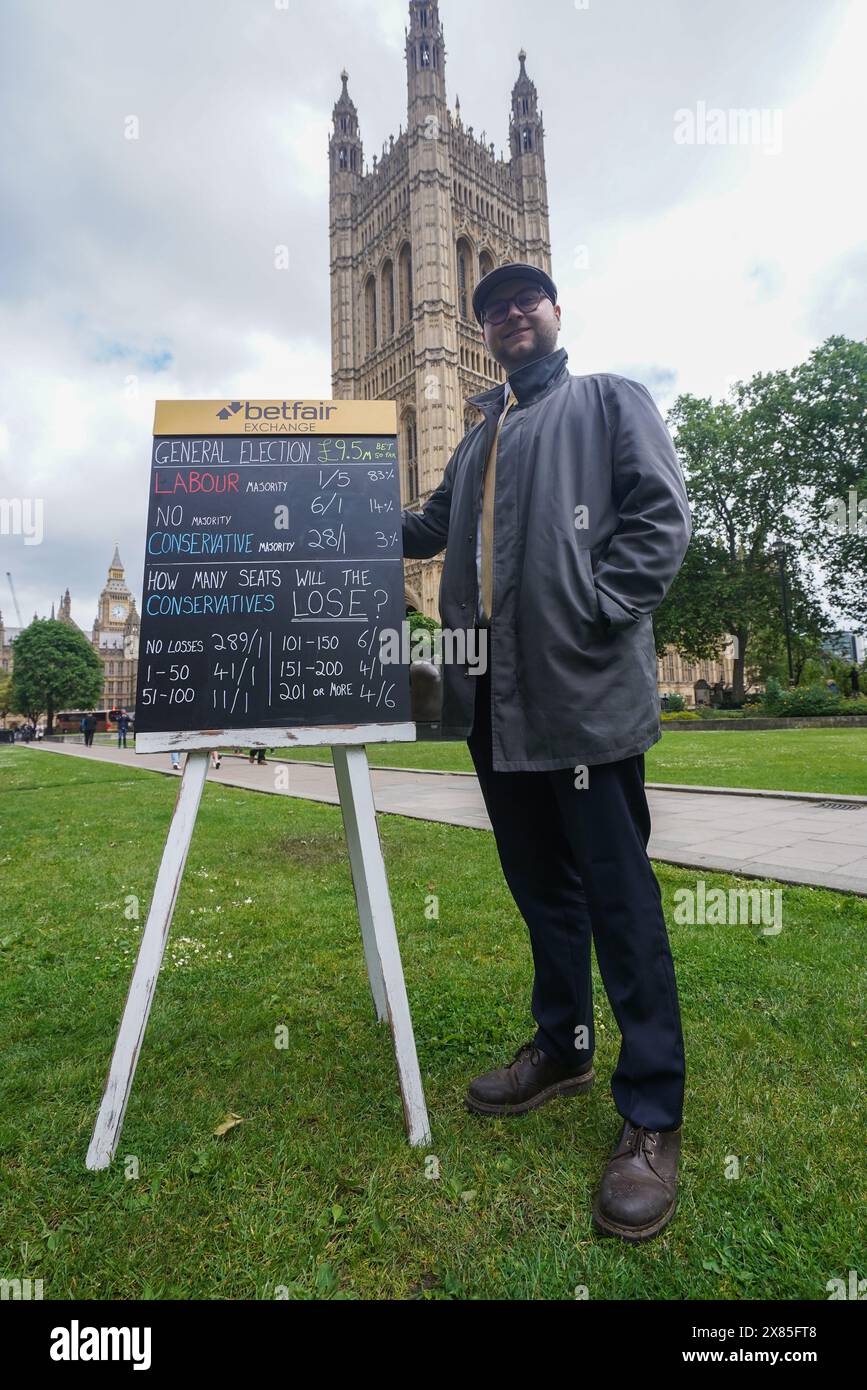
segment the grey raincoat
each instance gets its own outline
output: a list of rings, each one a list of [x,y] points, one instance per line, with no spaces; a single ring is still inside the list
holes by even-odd
[[[494,516],[493,595],[489,653],[491,667],[493,766],[498,771],[532,771],[613,762],[645,751],[660,738],[657,668],[651,614],[664,597],[682,562],[691,534],[690,512],[680,466],[667,427],[645,386],[617,375],[570,375],[565,350],[561,349],[516,370],[508,379],[518,402],[505,417],[498,443]],[[446,548],[439,597],[443,628],[469,630],[474,626],[478,592],[475,545],[485,462],[503,406],[502,386],[469,399],[486,417],[463,438],[447,464],[442,482],[419,513],[402,512],[403,549],[406,558],[428,558]],[[475,682],[471,666],[443,664],[442,734],[465,738],[473,725]]]

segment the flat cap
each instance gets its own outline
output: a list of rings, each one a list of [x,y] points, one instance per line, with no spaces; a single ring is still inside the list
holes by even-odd
[[[551,277],[538,267],[525,263],[512,263],[497,267],[482,278],[474,290],[472,302],[476,319],[481,325],[483,306],[493,290],[506,281],[517,278],[524,278],[540,286],[554,304],[557,300],[557,288]]]

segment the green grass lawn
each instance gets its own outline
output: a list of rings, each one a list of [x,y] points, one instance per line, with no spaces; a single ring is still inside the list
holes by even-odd
[[[646,754],[646,777],[652,782],[867,795],[867,728],[828,728],[798,729],[763,731],[712,731],[681,733],[664,732],[661,740]],[[370,745],[368,752],[371,765],[393,767],[397,766],[452,771],[474,771],[466,742]],[[330,749],[295,750],[281,756],[311,760],[330,760]]]
[[[530,953],[525,930],[503,882],[491,834],[384,815],[379,817],[433,1132],[429,1149],[405,1145],[390,1036],[373,1019],[338,808],[207,785],[117,1159],[106,1173],[88,1173],[84,1158],[177,785],[151,773],[16,748],[0,750],[0,1046],[0,1277],[42,1278],[45,1298],[272,1298],[280,1285],[293,1297],[571,1299],[578,1284],[599,1299],[826,1299],[826,1281],[858,1267],[864,1239],[855,1175],[861,1168],[862,1133],[857,1118],[866,901],[829,892],[783,886],[783,932],[767,938],[754,926],[671,926],[687,1047],[688,1086],[679,1214],[660,1239],[636,1248],[591,1233],[589,1202],[619,1127],[608,1088],[619,1039],[596,976],[599,1082],[587,1097],[558,1101],[519,1120],[490,1122],[464,1112],[461,1098],[471,1075],[503,1062],[529,1034]],[[659,867],[670,924],[672,893],[696,875]],[[213,1131],[230,1111],[244,1120],[222,1138]],[[439,920],[424,914],[428,894],[439,895]],[[288,1029],[288,1048],[273,1046],[278,1026]],[[735,1155],[741,1177],[725,1177]]]

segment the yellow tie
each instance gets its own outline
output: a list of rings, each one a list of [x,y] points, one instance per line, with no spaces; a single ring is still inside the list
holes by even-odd
[[[483,614],[490,620],[492,612],[494,502],[497,452],[500,429],[508,412],[518,401],[512,393],[507,404],[500,417],[487,461],[484,483],[482,512],[481,559],[482,605]]]

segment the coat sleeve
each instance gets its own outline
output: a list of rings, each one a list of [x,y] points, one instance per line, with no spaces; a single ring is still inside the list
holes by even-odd
[[[620,519],[596,567],[594,575],[602,617],[612,629],[625,629],[654,611],[664,598],[682,563],[691,535],[691,515],[681,468],[670,434],[646,386],[623,378],[608,378],[604,397],[612,448],[612,479],[614,499]]]
[[[443,550],[447,543],[455,462],[457,451],[449,461],[440,485],[431,495],[420,512],[412,512],[405,509],[401,512],[403,553],[406,559],[425,559],[433,556]]]

